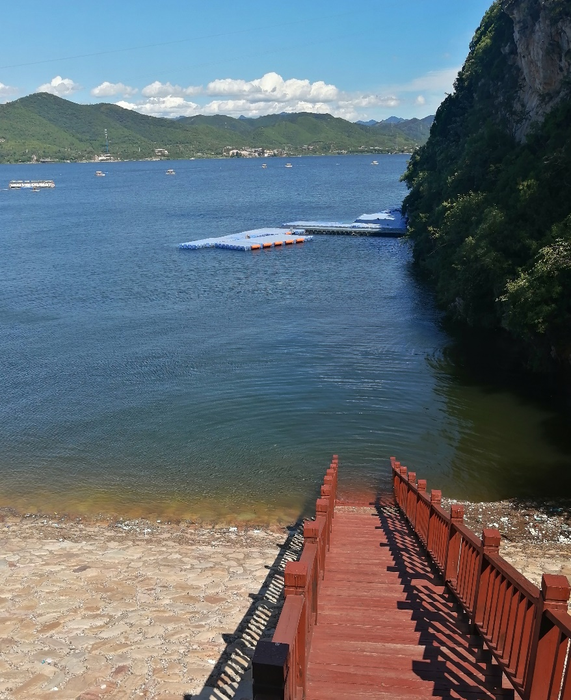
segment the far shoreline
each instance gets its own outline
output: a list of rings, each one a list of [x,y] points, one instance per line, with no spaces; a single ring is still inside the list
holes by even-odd
[[[184,162],[214,160],[233,161],[259,161],[298,158],[332,157],[361,156],[411,156],[413,152],[389,152],[385,153],[373,152],[358,152],[354,153],[344,153],[340,154],[330,153],[319,154],[315,153],[293,154],[276,156],[258,157],[232,157],[220,155],[204,156],[197,156],[189,158],[177,158],[161,159],[149,158],[135,159],[93,160],[70,161],[66,160],[53,160],[46,162],[34,162],[30,161],[22,162],[0,162],[0,166],[14,166],[18,165],[44,166],[70,164],[87,164],[105,166],[103,165],[122,163],[137,163],[160,162],[166,163],[175,162]]]

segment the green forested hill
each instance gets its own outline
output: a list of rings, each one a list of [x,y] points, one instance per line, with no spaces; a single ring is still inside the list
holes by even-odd
[[[105,151],[105,128],[108,132],[111,154],[118,159],[148,158],[154,156],[156,148],[167,149],[170,158],[186,158],[198,156],[222,156],[232,149],[262,148],[292,154],[301,153],[378,152],[411,151],[426,140],[427,133],[418,132],[407,120],[398,125],[377,125],[372,127],[355,124],[331,116],[305,113],[273,115],[256,119],[235,119],[223,116],[199,116],[175,120],[146,116],[111,104],[80,105],[46,93],[38,93],[0,106],[0,162],[29,162],[33,157],[75,161],[90,159]]]
[[[560,0],[498,0],[490,7],[474,37],[464,66],[457,79],[454,91],[438,109],[428,142],[412,156],[405,178],[410,190],[405,202],[417,268],[432,281],[438,300],[450,316],[474,327],[508,334],[529,367],[570,369],[571,351],[571,92],[570,57],[561,38],[571,32],[571,6]]]

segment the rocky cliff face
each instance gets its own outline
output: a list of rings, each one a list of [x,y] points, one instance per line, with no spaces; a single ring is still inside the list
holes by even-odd
[[[502,5],[503,9],[512,19],[514,26],[514,46],[506,47],[505,51],[510,54],[520,73],[519,91],[515,107],[518,114],[517,122],[514,126],[515,137],[521,142],[525,137],[533,123],[541,120],[559,102],[561,98],[570,94],[571,82],[571,3],[567,0],[503,0]]]

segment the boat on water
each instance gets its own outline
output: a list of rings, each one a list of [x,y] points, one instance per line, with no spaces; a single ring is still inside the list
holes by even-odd
[[[48,188],[55,188],[55,182],[52,180],[13,180],[9,182],[9,189],[25,189],[36,190]]]
[[[107,174],[100,170],[98,170],[95,172],[95,176],[100,177],[105,177],[105,175]]]
[[[371,163],[371,165],[378,165],[378,161],[374,160]]]
[[[291,168],[293,167],[291,163],[286,163],[285,166],[287,168]]]
[[[265,169],[267,168],[267,164],[263,163],[261,167],[264,169]]]
[[[176,173],[174,169],[169,169],[166,171],[166,175],[175,175]]]

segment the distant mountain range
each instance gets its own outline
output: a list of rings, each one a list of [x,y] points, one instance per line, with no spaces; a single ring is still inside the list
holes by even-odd
[[[0,162],[25,162],[45,160],[79,161],[96,159],[106,153],[105,129],[108,135],[110,157],[123,160],[163,157],[171,159],[228,156],[245,157],[277,155],[410,152],[427,140],[433,118],[404,120],[396,117],[370,124],[357,124],[325,114],[302,113],[271,115],[254,119],[241,117],[237,119],[221,115],[188,117],[176,119],[151,117],[110,104],[82,105],[45,93],[37,93],[0,106]]]
[[[388,119],[378,121],[374,120],[363,121],[359,120],[355,123],[363,125],[372,126],[380,123],[389,124],[398,124],[402,122],[407,121],[403,118],[394,116],[387,118]],[[425,119],[432,119],[435,117],[431,116]]]

